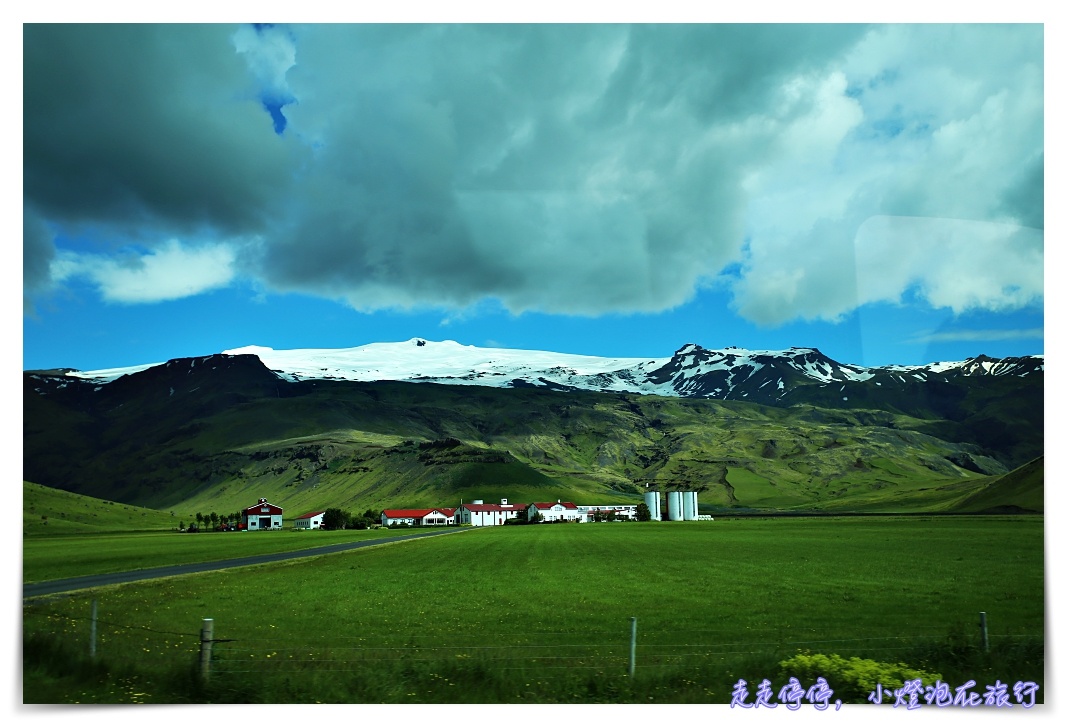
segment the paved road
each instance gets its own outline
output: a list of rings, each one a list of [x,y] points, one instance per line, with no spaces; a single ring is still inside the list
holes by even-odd
[[[329,545],[296,551],[243,557],[209,562],[168,566],[31,583],[23,583],[23,599],[123,583],[276,562],[291,559],[318,556],[378,545],[413,539],[447,535],[468,530],[457,529],[453,531],[430,533],[417,533],[346,543]]]

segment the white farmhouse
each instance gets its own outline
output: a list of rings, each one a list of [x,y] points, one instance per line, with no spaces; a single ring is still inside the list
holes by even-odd
[[[554,521],[580,521],[581,519],[577,506],[570,502],[563,502],[559,500],[555,503],[547,502],[530,504],[527,509],[528,521],[533,520],[536,514],[540,514],[545,522]]]
[[[468,504],[461,504],[455,513],[455,522],[459,525],[488,526],[503,525],[505,521],[515,518],[528,507],[524,504],[509,504],[507,499],[502,499],[500,504],[484,504],[480,499]]]
[[[577,508],[580,522],[586,523],[594,521],[594,514],[599,513],[603,516],[610,512],[614,512],[617,519],[632,520],[637,520],[637,505],[606,505],[598,506],[594,505],[588,506],[579,505]]]
[[[321,529],[323,524],[323,520],[325,516],[325,511],[314,511],[297,517],[294,521],[294,529]]]
[[[438,508],[434,509],[389,509],[383,510],[381,518],[382,525],[389,526],[403,524],[414,526],[455,525],[454,517],[455,509],[447,508]]]

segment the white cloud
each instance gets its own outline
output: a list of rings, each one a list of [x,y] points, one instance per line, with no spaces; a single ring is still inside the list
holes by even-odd
[[[1044,336],[1044,330],[1040,328],[1033,328],[1029,329],[1016,329],[994,330],[989,329],[944,331],[920,334],[906,341],[907,344],[920,343],[951,342],[990,341],[1034,340],[1042,340]]]
[[[776,325],[798,318],[836,320],[869,301],[899,301],[912,288],[931,305],[959,312],[972,309],[1006,310],[1042,301],[1042,176],[1043,156],[1041,34],[1032,27],[887,26],[874,29],[804,97],[812,98],[814,112],[793,118],[777,136],[783,147],[747,176],[749,204],[746,226],[749,241],[740,270],[731,280],[738,312],[759,324]]]
[[[156,250],[146,253],[128,253],[120,257],[81,253],[63,252],[52,262],[52,277],[59,282],[72,278],[86,278],[98,287],[105,301],[126,304],[159,302],[187,297],[228,285],[235,277],[235,252],[232,246],[225,243],[186,249],[178,240],[171,240]]]
[[[256,28],[249,26],[242,26],[231,36],[235,50],[244,57],[250,70],[260,83],[263,92],[276,98],[288,96],[289,92],[286,74],[296,63],[296,49],[292,35],[285,28],[274,26],[263,26]]]
[[[997,311],[1013,310],[1041,301],[1043,290],[1043,237],[1041,231],[1010,224],[941,219],[875,216],[861,225],[856,238],[856,276],[859,305],[876,301],[898,302],[906,290],[913,288],[934,307],[951,309],[956,315],[976,308]]]

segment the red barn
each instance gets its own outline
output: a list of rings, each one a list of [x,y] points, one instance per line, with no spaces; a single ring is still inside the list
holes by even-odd
[[[264,498],[260,498],[258,503],[243,510],[242,515],[242,522],[248,531],[259,530],[274,530],[282,528],[282,518],[283,508],[269,503]]]

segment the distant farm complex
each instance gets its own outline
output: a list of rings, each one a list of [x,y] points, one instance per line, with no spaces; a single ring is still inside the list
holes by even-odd
[[[644,505],[649,517],[641,512],[641,506],[636,504],[610,505],[579,505],[563,500],[514,504],[503,498],[497,503],[487,503],[479,499],[455,507],[386,509],[381,512],[381,525],[386,527],[403,526],[413,527],[436,526],[499,526],[511,521],[531,523],[566,522],[583,523],[603,521],[662,520],[674,521],[713,520],[712,515],[698,515],[697,492],[670,491],[666,493],[666,507],[662,507],[662,493],[650,490],[644,494]],[[250,530],[278,530],[282,528],[282,508],[260,497],[258,503],[242,510],[240,528]],[[297,516],[292,527],[301,530],[326,528],[326,510],[317,510]]]
[[[462,504],[456,508],[402,509],[387,509],[382,512],[381,523],[385,526],[403,525],[414,526],[454,525],[489,526],[503,525],[510,520],[521,518],[529,523],[544,522],[569,522],[584,523],[605,520],[638,520],[638,505],[580,505],[559,500],[555,502],[536,502],[528,504],[510,504],[507,499],[501,499],[500,503],[485,503],[482,499]],[[699,514],[696,491],[666,493],[667,501],[666,509],[661,508],[661,492],[648,490],[643,499],[649,512],[649,521],[713,520],[711,516]],[[666,510],[667,518],[661,516]]]

